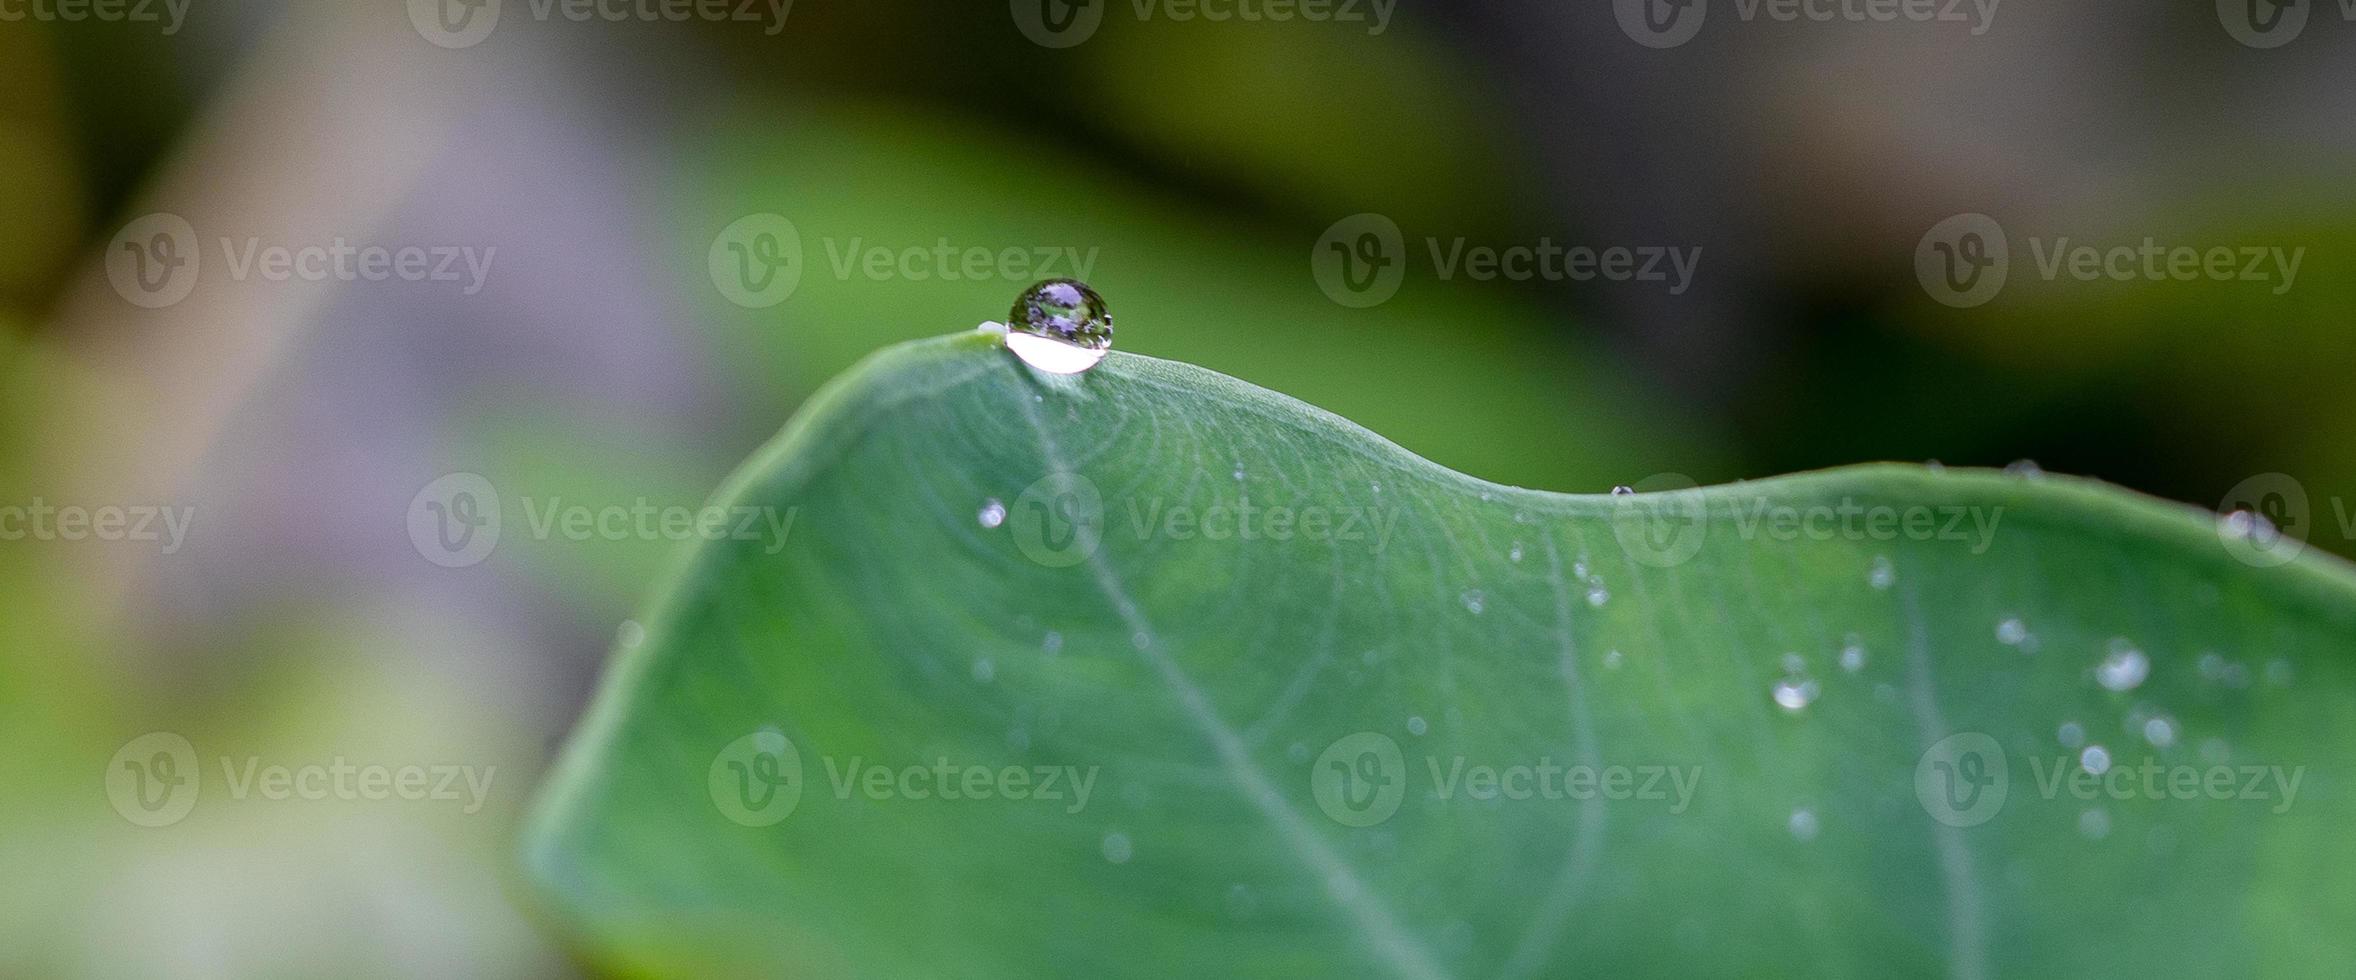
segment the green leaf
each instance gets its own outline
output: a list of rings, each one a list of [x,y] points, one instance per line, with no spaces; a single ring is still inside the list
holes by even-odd
[[[1569,497],[1487,484],[1424,462],[1346,421],[1208,370],[1121,353],[1074,379],[1036,375],[978,332],[889,349],[828,388],[718,496],[719,505],[793,518],[785,541],[730,537],[698,548],[618,662],[539,805],[526,848],[535,886],[593,957],[616,969],[673,975],[914,976],[2346,976],[2356,965],[2352,760],[2356,578],[2334,561],[2221,534],[2217,518],[2076,479],[1874,466],[1703,490]],[[2072,724],[2110,759],[2106,782],[2084,772]]]

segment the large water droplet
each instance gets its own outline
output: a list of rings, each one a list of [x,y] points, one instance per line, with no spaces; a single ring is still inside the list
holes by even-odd
[[[2141,685],[2149,675],[2150,663],[2148,656],[2130,642],[2122,638],[2112,640],[2110,651],[2096,669],[2095,676],[2098,683],[2107,690],[2124,692]]]
[[[1030,366],[1051,374],[1078,374],[1098,364],[1112,345],[1113,321],[1102,298],[1079,280],[1064,278],[1044,280],[1025,290],[1014,302],[1008,325],[1007,346]]]
[[[981,526],[985,528],[996,528],[1002,525],[1006,518],[1007,512],[1004,504],[996,498],[989,498],[978,511],[977,517]]]

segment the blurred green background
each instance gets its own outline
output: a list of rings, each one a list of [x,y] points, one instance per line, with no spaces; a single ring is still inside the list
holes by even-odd
[[[110,17],[0,17],[0,506],[185,507],[186,541],[1,539],[0,976],[563,975],[573,970],[511,883],[513,821],[675,540],[534,533],[519,505],[693,506],[822,382],[879,346],[999,319],[1031,275],[986,262],[980,277],[895,258],[937,246],[1080,255],[1117,316],[1121,349],[1202,364],[1334,410],[1440,463],[1500,482],[1587,493],[1669,472],[1710,483],[1876,459],[2001,466],[2020,458],[2212,508],[2257,474],[2285,473],[2307,493],[2309,543],[2348,555],[2346,493],[2355,483],[2355,193],[2344,79],[2356,30],[2325,16],[2280,49],[2238,44],[2207,6],[2100,2],[2007,9],[1980,35],[1953,24],[1743,22],[1721,9],[1690,44],[1655,49],[1624,32],[1609,5],[1494,1],[1356,8],[1363,20],[1181,19],[1159,3],[1064,6],[964,5],[792,3],[781,22],[596,16],[509,0],[487,36],[437,32],[437,1],[156,3]],[[100,775],[126,741],[155,730],[187,737],[213,779],[220,756],[274,763],[461,764],[493,774],[480,810],[434,801],[232,799],[212,782],[186,819],[154,829],[121,818]],[[2028,240],[2304,248],[2294,284],[2041,279]],[[1693,287],[1442,275],[1428,250],[1538,244],[1700,248]],[[335,243],[489,253],[481,282],[272,279],[234,266],[245,244],[296,249]],[[1916,281],[1916,247],[1946,217],[1988,214],[2012,235],[2011,283],[1986,306],[1949,308]],[[495,552],[445,568],[409,533],[420,490],[448,473],[482,474],[510,508]],[[1330,299],[1310,260],[1337,221],[1382,214],[1403,231],[1397,292],[1363,308]],[[789,295],[766,306],[733,302],[712,273],[732,224],[759,213],[786,217],[803,250]],[[149,309],[108,272],[158,211],[188,220],[200,247],[186,298]],[[1097,26],[1037,41],[1037,13],[1095,9]]]

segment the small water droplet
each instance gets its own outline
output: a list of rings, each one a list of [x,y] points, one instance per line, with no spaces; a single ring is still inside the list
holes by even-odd
[[[1518,563],[1522,561],[1524,557],[1524,545],[1518,540],[1511,544],[1508,553],[1508,557],[1511,562]]]
[[[1591,576],[1591,570],[1588,556],[1583,553],[1574,559],[1572,570],[1574,578],[1583,582],[1589,580]]]
[[[1372,493],[1378,495],[1382,493],[1382,485],[1378,482],[1370,481],[1370,489]]]
[[[1102,840],[1101,849],[1104,859],[1113,864],[1125,864],[1131,859],[1134,853],[1133,843],[1125,833],[1115,831],[1106,834]]]
[[[1287,759],[1296,764],[1306,764],[1310,759],[1310,752],[1308,746],[1304,743],[1296,741],[1287,747]]]
[[[1411,735],[1422,736],[1428,732],[1428,723],[1422,716],[1410,716],[1406,722],[1406,729]]]
[[[2028,479],[2037,479],[2044,477],[2044,471],[2035,461],[2027,459],[2021,459],[2005,466],[2004,472],[2013,476]]]
[[[1586,593],[1586,600],[1591,607],[1601,608],[1610,600],[1610,593],[1600,584],[1590,586]]]
[[[2086,772],[2096,775],[2101,775],[2109,770],[2112,760],[2109,752],[2100,744],[2086,746],[2081,752],[2079,758],[2080,765]]]
[[[1636,490],[1632,487],[1627,485],[1617,485],[1612,488],[1611,494],[1615,496],[1631,496],[1636,494]]]
[[[1461,594],[1460,598],[1465,608],[1474,615],[1481,615],[1485,610],[1485,596],[1481,591],[1468,589]]]
[[[1797,841],[1806,842],[1814,840],[1818,835],[1820,827],[1817,815],[1810,808],[1798,808],[1791,813],[1787,822],[1787,829]]]
[[[2162,715],[2145,720],[2142,729],[2142,733],[2147,742],[2156,748],[2167,748],[2173,745],[2177,738],[2177,727],[2173,720]]]
[[[1602,661],[1604,668],[1617,671],[1624,661],[1624,656],[1621,650],[1611,649],[1605,654]]]
[[[2227,661],[2219,654],[2212,651],[2202,653],[2196,661],[2198,670],[2204,679],[2215,681],[2221,681],[2226,673]]]
[[[1805,709],[1815,700],[1820,691],[1817,681],[1801,678],[1789,678],[1776,682],[1772,690],[1773,701],[1787,711],[1796,713]]]
[[[2002,644],[2018,647],[2028,638],[2028,631],[2024,622],[2019,617],[2007,617],[1999,622],[1996,627],[1996,637]]]
[[[1025,290],[1014,302],[1008,323],[1006,346],[1033,367],[1050,374],[1078,374],[1101,362],[1112,345],[1113,321],[1101,296],[1076,279],[1046,279]]]
[[[1851,635],[1846,640],[1839,654],[1839,663],[1843,670],[1852,673],[1858,672],[1866,665],[1868,657],[1867,651],[1858,637]]]
[[[1061,632],[1050,630],[1044,636],[1042,645],[1045,653],[1052,655],[1060,652],[1063,647],[1064,639]]]
[[[2057,730],[2057,740],[2063,747],[2075,749],[2081,747],[2085,740],[2085,733],[2082,725],[2073,721],[2062,723]]]
[[[2080,834],[2090,840],[2102,840],[2110,834],[2112,827],[2111,818],[2106,809],[2092,808],[2081,812],[2078,822],[2078,827]]]
[[[1151,638],[1144,630],[1132,633],[1131,641],[1134,648],[1141,651],[1148,649],[1151,645]]]
[[[987,658],[975,660],[971,669],[973,678],[976,682],[986,684],[991,683],[995,676],[995,669],[994,662]]]
[[[1241,482],[1246,479],[1246,471],[1239,467],[1233,470],[1232,475],[1234,480]]]
[[[986,500],[977,515],[980,525],[985,528],[996,528],[1002,525],[1006,518],[1007,512],[1003,503],[994,497]]]
[[[2263,545],[2270,546],[2281,537],[2281,531],[2264,515],[2242,508],[2220,517],[2221,532],[2225,537],[2235,540],[2255,541]]]
[[[1877,590],[1886,590],[1895,583],[1896,575],[1894,567],[1887,557],[1876,556],[1869,567],[1867,577],[1868,585]]]
[[[2142,684],[2149,675],[2150,663],[2148,656],[2123,637],[2112,640],[2110,651],[2096,669],[2095,676],[2098,683],[2106,689],[2119,692],[2131,690]]]
[[[616,643],[619,649],[626,650],[633,649],[644,643],[646,632],[643,626],[633,619],[626,619],[619,625],[616,635]]]
[[[1007,735],[1007,740],[1010,747],[1018,751],[1025,751],[1030,747],[1031,739],[1028,730],[1019,726],[1010,729]]]

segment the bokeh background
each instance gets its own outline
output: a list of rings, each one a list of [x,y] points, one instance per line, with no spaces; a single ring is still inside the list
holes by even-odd
[[[932,266],[933,247],[1078,254],[1117,315],[1119,348],[1206,365],[1339,412],[1438,462],[1496,481],[1587,493],[1669,472],[1710,483],[1874,459],[2040,464],[2215,509],[2254,475],[2284,473],[2309,495],[2309,542],[2345,554],[2356,435],[2356,117],[2345,94],[2356,34],[2335,3],[2256,4],[2274,33],[2254,32],[2240,1],[1963,4],[1961,22],[1849,17],[1865,0],[1818,0],[1828,19],[1780,20],[1717,0],[1688,40],[1626,26],[1692,15],[1669,3],[1185,0],[939,4],[797,0],[784,9],[610,0],[595,8],[517,0],[131,2],[113,9],[8,0],[0,15],[0,506],[171,507],[193,516],[184,541],[0,539],[0,976],[568,975],[578,971],[512,882],[514,822],[674,540],[532,533],[517,505],[694,506],[822,382],[880,346],[1000,319],[1030,270]],[[100,775],[126,741],[159,730],[187,737],[212,777],[222,755],[271,763],[462,764],[493,775],[485,802],[232,799],[213,782],[185,820],[151,829],[119,817]],[[2030,248],[2059,241],[2304,249],[2295,282],[2045,279]],[[1429,251],[1540,244],[1701,249],[1691,287],[1443,273]],[[224,251],[335,243],[465,249],[492,257],[480,281],[287,280],[234,270]],[[481,474],[510,508],[496,551],[446,568],[408,533],[420,489],[451,473]],[[1986,214],[2010,236],[2010,280],[1989,303],[1954,308],[1916,275],[1926,233],[1957,214]],[[1370,306],[1335,301],[1311,262],[1338,222],[1371,212],[1401,229],[1398,286]],[[802,254],[784,296],[726,289],[730,228],[763,213],[786,218]],[[187,294],[152,309],[120,277],[161,212],[187,221],[200,247]]]

